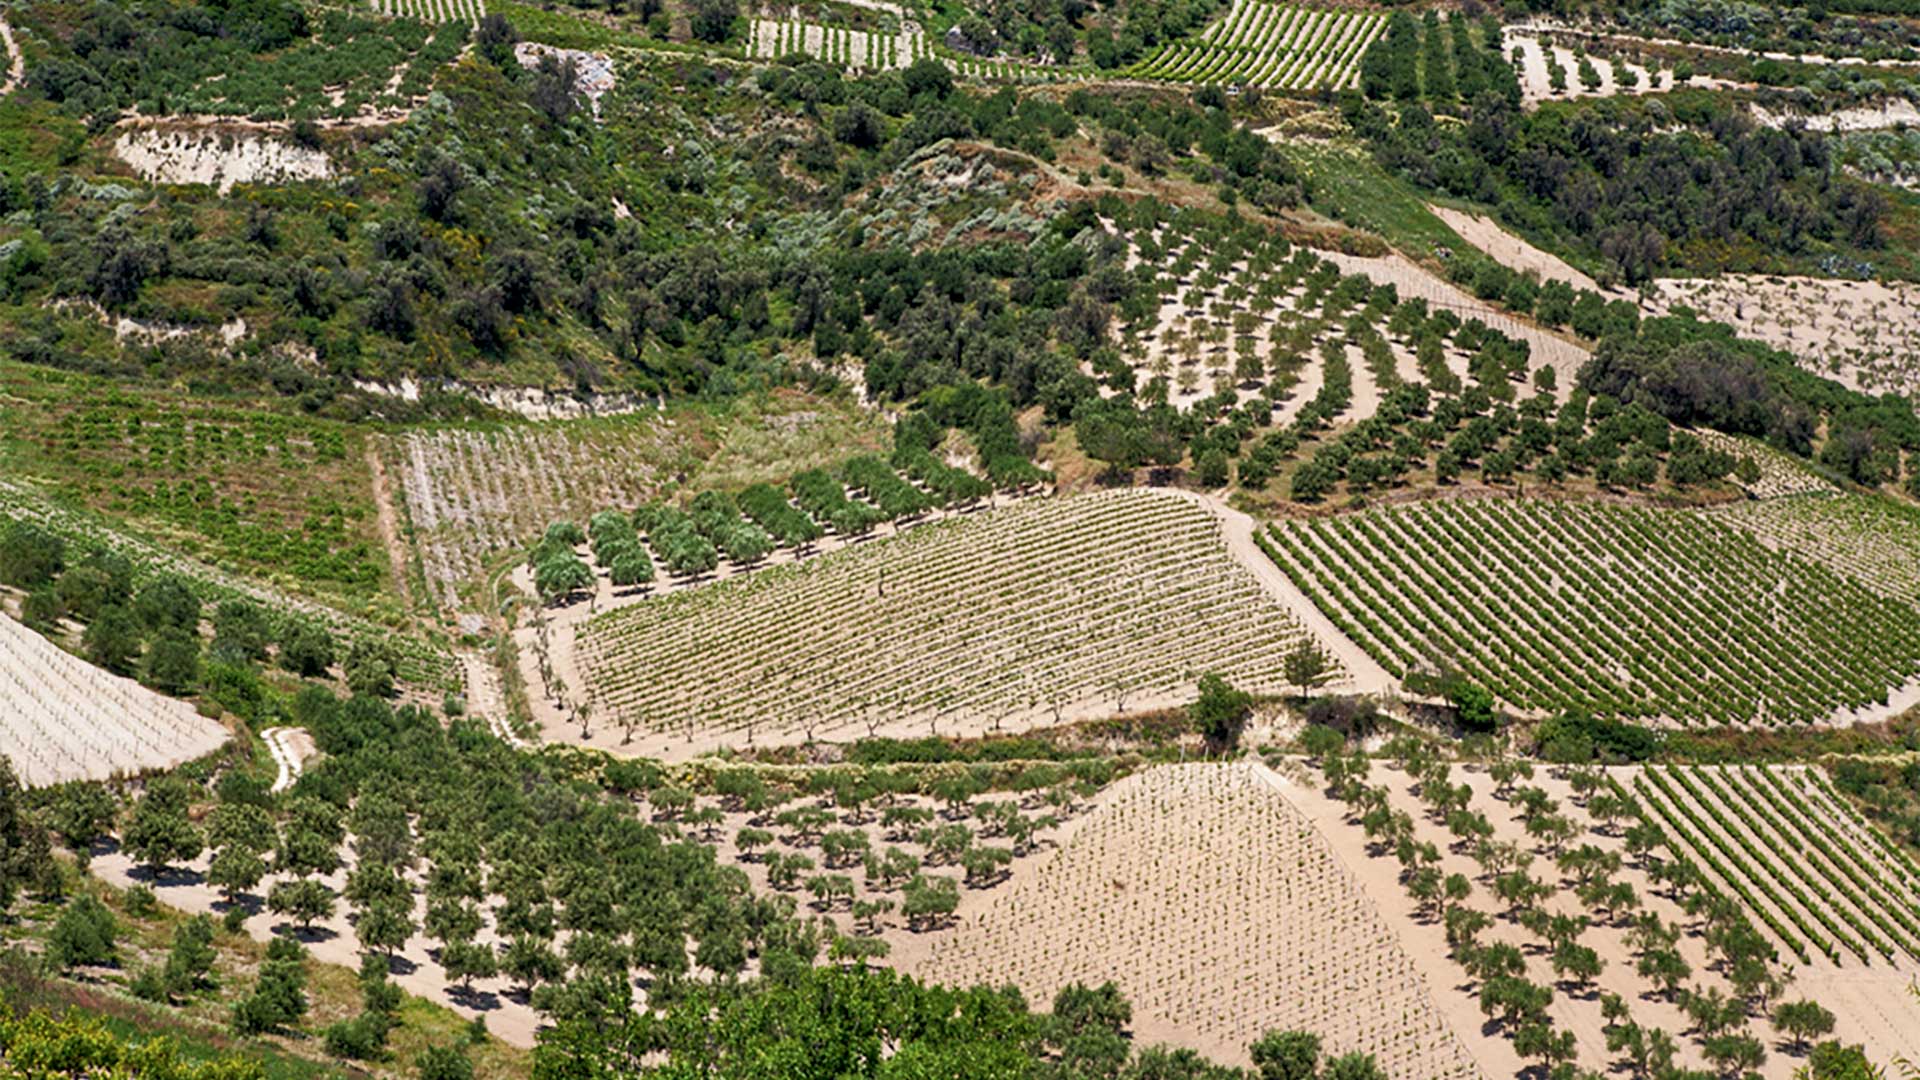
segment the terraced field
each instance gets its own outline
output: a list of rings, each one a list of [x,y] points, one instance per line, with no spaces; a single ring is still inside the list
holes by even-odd
[[[1341,861],[1257,765],[1197,764],[1156,768],[1122,781],[1107,791],[1055,854],[983,905],[902,965],[920,975],[960,984],[1018,985],[1031,1000],[1047,1000],[1069,982],[1117,980],[1134,1004],[1136,1035],[1144,1041],[1174,1040],[1222,1059],[1245,1061],[1245,1047],[1266,1030],[1298,1028],[1321,1033],[1328,1053],[1371,1052],[1389,1076],[1463,1077],[1478,1075],[1462,1044],[1438,1017],[1424,985],[1384,921]]]
[[[1494,312],[1489,306],[1454,307],[1445,299],[1427,300],[1418,268],[1380,259],[1352,261],[1347,256],[1270,244],[1250,244],[1233,235],[1204,233],[1176,220],[1152,229],[1113,232],[1125,245],[1129,272],[1151,263],[1160,306],[1149,318],[1119,323],[1123,358],[1133,370],[1137,387],[1155,378],[1166,379],[1168,402],[1180,408],[1242,405],[1263,394],[1276,400],[1273,422],[1284,426],[1317,397],[1327,403],[1333,415],[1361,421],[1373,415],[1383,395],[1409,382],[1426,382],[1436,394],[1449,395],[1474,382],[1499,401],[1512,398],[1541,362],[1562,369],[1557,384],[1564,393],[1585,351]]]
[[[1282,691],[1281,661],[1306,631],[1226,548],[1220,520],[1195,500],[1160,492],[1125,491],[1018,503],[1010,508],[919,527],[904,535],[628,606],[587,622],[578,631],[579,668],[599,724],[637,728],[632,752],[681,755],[721,741],[774,743],[886,733],[917,735],[1025,729],[1046,719],[1191,700],[1199,675],[1215,670],[1246,690]]]
[[[1208,26],[1195,40],[1174,42],[1130,70],[1133,76],[1178,82],[1230,84],[1294,90],[1345,89],[1357,82],[1360,60],[1367,46],[1385,30],[1387,19],[1383,13],[1286,5],[1254,0],[1237,0],[1225,18]]]
[[[748,32],[748,56],[758,59],[773,59],[796,54],[802,54],[855,70],[889,70],[903,68],[932,53],[926,34],[911,26],[891,35],[794,20],[754,18]]]
[[[457,21],[476,23],[486,15],[484,0],[373,0],[374,8],[381,15],[416,19],[435,24]]]
[[[1808,766],[1648,767],[1632,777],[1633,790],[1665,831],[1747,906],[1784,951],[1806,963],[1818,958],[1835,965],[1888,965],[1920,971],[1920,874],[1910,859],[1838,801]]]
[[[199,715],[191,705],[155,693],[128,679],[114,676],[72,656],[23,625],[0,612],[0,721],[0,756],[11,760],[23,784],[34,787],[165,769],[211,752],[226,742],[230,734],[221,724]]]
[[[1887,599],[1815,562],[1776,551],[1705,516],[1606,506],[1490,501],[1452,503],[1277,525],[1269,533],[1271,555],[1300,588],[1391,673],[1460,671],[1517,708],[1544,711],[1570,708],[1658,723],[1774,724],[1856,721],[1888,706],[1890,692],[1920,673],[1920,619],[1909,605]]]
[[[1889,500],[1840,493],[1813,495],[1734,504],[1714,511],[1714,516],[1729,526],[1748,533],[1769,546],[1821,562],[1882,595],[1909,603],[1920,602],[1920,517],[1910,508]]]

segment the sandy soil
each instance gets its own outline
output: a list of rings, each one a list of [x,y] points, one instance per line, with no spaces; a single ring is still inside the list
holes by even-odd
[[[1390,854],[1373,852],[1364,833],[1345,806],[1323,793],[1317,774],[1296,763],[1275,779],[1357,875],[1368,896],[1378,905],[1434,995],[1437,1005],[1487,1076],[1518,1075],[1525,1065],[1504,1035],[1488,1026],[1477,999],[1478,987],[1448,955],[1442,927],[1408,898],[1399,880],[1400,866]],[[1890,968],[1867,970],[1816,965],[1798,971],[1782,999],[1813,996],[1840,1014],[1837,1034],[1848,1041],[1865,1041],[1876,1060],[1884,1061],[1920,1036],[1920,1012],[1901,990],[1912,973]],[[1622,853],[1626,863],[1615,879],[1633,884],[1643,909],[1687,930],[1677,946],[1694,969],[1693,984],[1724,987],[1720,974],[1707,968],[1708,955],[1699,924],[1625,855],[1622,839],[1582,812],[1567,780],[1542,769],[1530,783],[1543,788],[1584,831],[1573,843]],[[1697,1066],[1705,1061],[1696,1040],[1680,1035],[1692,1026],[1678,1005],[1652,994],[1634,971],[1635,954],[1620,923],[1601,922],[1589,927],[1580,939],[1605,961],[1598,986],[1625,996],[1635,1022],[1667,1029],[1681,1043],[1683,1060]],[[1443,872],[1467,874],[1476,893],[1468,902],[1492,914],[1499,910],[1475,861],[1450,846],[1451,837],[1415,795],[1412,777],[1377,764],[1368,781],[1388,787],[1391,806],[1410,815],[1418,837],[1437,844]],[[1549,1010],[1557,1025],[1576,1034],[1580,1066],[1601,1069],[1609,1062],[1598,998],[1562,987]],[[1514,805],[1495,796],[1492,779],[1483,769],[1454,767],[1450,782],[1472,788],[1470,808],[1486,815],[1497,839],[1540,850],[1521,826]],[[1787,1078],[1805,1061],[1784,1047],[1766,1019],[1754,1016],[1745,1027],[1768,1047],[1768,1059],[1760,1073],[1769,1078]],[[1543,853],[1533,867],[1559,888],[1546,902],[1551,913],[1580,914],[1584,908]],[[1502,916],[1482,939],[1530,945],[1533,935]],[[1544,954],[1528,952],[1529,978],[1551,984],[1555,978]]]
[[[1623,94],[1664,93],[1675,87],[1672,71],[1650,72],[1645,66],[1621,60],[1618,65],[1634,75],[1634,86],[1622,86],[1614,80],[1614,62],[1609,58],[1593,54],[1590,59],[1600,80],[1597,88],[1589,89],[1580,81],[1578,58],[1571,49],[1542,35],[1540,28],[1515,24],[1507,26],[1503,32],[1503,51],[1509,58],[1516,47],[1523,52],[1519,71],[1523,104],[1531,107],[1546,101]],[[1693,88],[1721,89],[1737,87],[1743,84],[1697,74],[1686,86]],[[1565,70],[1565,88],[1557,91],[1553,88],[1548,60],[1549,53]]]
[[[316,755],[317,749],[310,734],[301,728],[271,727],[263,731],[261,736],[277,766],[277,776],[270,789],[271,793],[278,794],[290,789],[302,773],[304,762]]]
[[[467,714],[484,720],[491,731],[509,745],[521,746],[525,743],[512,728],[498,669],[489,657],[477,651],[463,650],[455,653],[461,667]]]
[[[592,745],[612,753],[680,760],[743,743],[777,745],[802,742],[816,734],[832,740],[865,736],[918,737],[927,733],[928,717],[902,709],[885,719],[817,717],[818,725],[793,723],[779,730],[768,724],[746,731],[708,728],[641,730],[631,738],[608,719],[605,701],[597,701],[585,739],[575,710],[592,696],[593,675],[580,653],[577,635],[582,624],[612,606],[625,606],[650,599],[641,593],[616,594],[603,578],[594,601],[541,610],[542,618],[515,629],[514,644],[536,722],[545,741]],[[1219,521],[1221,539],[1234,564],[1250,572],[1252,584],[1318,643],[1339,668],[1324,686],[1356,693],[1387,693],[1396,685],[1381,667],[1335,628],[1260,550],[1252,539],[1257,522],[1210,496],[1174,489],[1150,489],[1154,494],[1196,503]],[[1191,687],[1138,687],[1118,707],[1112,690],[1103,686],[1071,699],[977,715],[950,712],[938,721],[944,733],[1021,732],[1108,716],[1119,712],[1179,706],[1191,700]],[[548,682],[540,667],[543,654],[560,693],[541,693]],[[1009,638],[1006,648],[1025,647]]]
[[[1653,298],[1641,306],[1648,312],[1663,313],[1678,305],[1690,306],[1704,318],[1726,322],[1739,328],[1742,335],[1793,353],[1807,369],[1863,392],[1909,394],[1920,388],[1920,284],[1818,278],[1728,275],[1716,278],[1657,279]]]
[[[160,695],[140,684],[88,664],[7,615],[0,613],[0,755],[11,760],[23,785],[37,788],[74,780],[100,780],[175,766],[215,751],[231,737],[224,725],[200,715],[190,704]]]
[[[10,92],[24,79],[24,53],[16,41],[10,24],[4,19],[0,17],[0,43],[4,43],[8,59],[5,77],[0,83],[0,96]]]
[[[963,904],[954,933],[896,951],[896,965],[923,977],[962,983],[1011,981],[1043,1007],[1067,982],[1117,980],[1134,1004],[1134,1037],[1142,1044],[1173,1042],[1231,1062],[1247,1062],[1246,1046],[1266,1030],[1302,1027],[1321,1033],[1330,1054],[1356,1049],[1374,1053],[1391,1076],[1466,1077],[1477,1073],[1465,1049],[1436,1013],[1430,995],[1387,924],[1343,861],[1253,764],[1198,764],[1155,768],[1109,787],[1051,857],[980,903]]]
[[[1467,242],[1510,269],[1522,273],[1532,271],[1543,281],[1560,281],[1579,291],[1605,292],[1592,278],[1555,256],[1537,248],[1484,215],[1473,214],[1438,205],[1432,205],[1428,208]]]
[[[332,178],[332,163],[322,151],[299,147],[275,139],[215,130],[140,127],[123,130],[113,144],[115,153],[146,181],[171,184],[209,184],[225,195],[237,184],[275,183]]]
[[[1474,318],[1514,339],[1526,341],[1530,347],[1529,367],[1549,366],[1556,370],[1556,397],[1563,402],[1571,394],[1579,368],[1591,357],[1589,351],[1571,341],[1518,319],[1499,308],[1466,292],[1397,253],[1381,257],[1362,257],[1331,251],[1318,253],[1346,273],[1362,273],[1377,283],[1394,283],[1401,299],[1424,298],[1431,307],[1446,307],[1456,312],[1462,319]]]
[[[1757,105],[1752,108],[1753,116],[1762,124],[1774,127],[1799,126],[1811,131],[1841,133],[1920,125],[1920,107],[1905,99],[1889,99],[1870,106],[1862,106],[1818,114],[1801,114],[1788,111],[1773,113]]]

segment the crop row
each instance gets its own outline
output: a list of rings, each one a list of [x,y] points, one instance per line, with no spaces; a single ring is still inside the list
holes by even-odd
[[[0,738],[0,756],[12,760],[26,786],[40,786],[82,779],[103,780],[115,775],[169,767],[213,751],[228,739],[223,725],[199,715],[193,706],[158,694],[130,680],[114,676],[68,654],[26,627],[0,612]]]
[[[1774,551],[1703,516],[1632,508],[1492,502],[1391,510],[1272,527],[1270,549],[1280,566],[1391,672],[1459,670],[1520,709],[1576,708],[1618,717],[1734,724],[1827,721],[1839,711],[1886,704],[1888,692],[1920,671],[1920,621],[1913,612],[1817,565]]]
[[[1226,83],[1287,89],[1346,88],[1357,77],[1359,61],[1367,45],[1386,28],[1385,15],[1345,10],[1301,8],[1255,0],[1238,0],[1224,20],[1211,26],[1197,41],[1175,42],[1130,70],[1137,77],[1183,82]]]
[[[882,34],[798,21],[755,18],[751,24],[748,37],[750,57],[774,60],[789,55],[802,54],[854,70],[886,70],[906,67],[931,52],[924,33],[909,30],[894,34]]]
[[[1103,697],[1178,698],[1206,671],[1218,671],[1247,689],[1280,689],[1280,661],[1301,638],[1298,624],[1226,550],[1216,518],[1186,499],[1154,493],[1118,492],[1070,498],[1033,500],[987,515],[952,518],[885,539],[637,603],[585,623],[579,641],[583,665],[602,716],[651,730],[784,730],[925,723],[933,731],[942,720],[1029,721]]]
[[[1645,768],[1641,788],[1671,830],[1681,833],[1697,851],[1708,852],[1696,837],[1702,835],[1723,860],[1714,870],[1763,918],[1790,948],[1797,948],[1796,936],[1779,925],[1778,912],[1832,961],[1839,962],[1841,948],[1865,963],[1875,954],[1892,963],[1898,954],[1920,960],[1920,923],[1914,916],[1915,896],[1901,870],[1878,849],[1857,844],[1834,814],[1797,793],[1785,770],[1765,767],[1696,767]]]
[[[1838,961],[1838,953],[1833,943],[1807,924],[1804,914],[1781,901],[1765,877],[1754,877],[1739,853],[1729,848],[1725,840],[1709,824],[1703,823],[1693,808],[1679,801],[1670,787],[1658,774],[1651,771],[1634,778],[1635,793],[1670,838],[1676,838],[1752,911],[1757,914],[1779,940],[1804,963],[1809,961],[1807,941],[1830,959]],[[1789,929],[1775,912],[1785,912],[1795,925]],[[1762,904],[1752,890],[1757,887],[1772,904]],[[1647,783],[1647,776],[1652,776],[1653,785]]]

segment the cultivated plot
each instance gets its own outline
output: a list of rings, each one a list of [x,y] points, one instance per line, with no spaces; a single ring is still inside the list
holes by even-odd
[[[794,20],[754,18],[751,22],[748,35],[749,56],[758,59],[776,59],[791,55],[802,54],[856,71],[901,69],[932,53],[925,34],[914,27],[904,27],[896,33],[879,33]]]
[[[1806,369],[1863,392],[1909,394],[1920,388],[1920,286],[1908,283],[1752,275],[1729,275],[1713,278],[1655,280],[1654,310],[1665,311],[1685,305],[1704,319],[1729,323],[1746,336],[1793,354]]]
[[[154,693],[134,681],[110,674],[67,653],[23,625],[0,612],[0,757],[10,758],[26,787],[46,786],[77,780],[98,780],[172,767],[211,752],[226,742],[230,733],[220,724],[199,714],[192,705]]]
[[[1298,621],[1226,547],[1221,520],[1196,500],[1161,492],[1125,491],[1021,502],[1010,508],[920,527],[897,537],[638,603],[589,621],[576,631],[578,678],[568,678],[567,646],[553,650],[560,678],[583,690],[599,727],[627,729],[632,753],[683,756],[721,745],[784,743],[878,735],[948,735],[1024,729],[1079,716],[1191,701],[1199,675],[1215,670],[1243,689],[1282,691],[1281,661],[1306,635]]]
[[[1849,960],[1836,967],[1817,952],[1805,963],[1764,922],[1773,912],[1745,904],[1746,879],[1723,876],[1724,856],[1676,827],[1632,769],[1550,768],[1519,759],[1467,764],[1438,760],[1408,742],[1386,767],[1330,756],[1314,776],[1287,762],[1288,793],[1347,861],[1389,921],[1433,992],[1437,1008],[1463,1040],[1486,1076],[1516,1075],[1547,1061],[1610,1073],[1644,1072],[1652,1061],[1785,1078],[1804,1066],[1810,1046],[1779,1020],[1781,1004],[1812,999],[1834,1008],[1833,1034],[1847,1042],[1864,1042],[1875,1061],[1914,1050],[1920,1010],[1904,993],[1907,968],[1877,959],[1871,967]],[[1801,814],[1836,853],[1843,835],[1869,866],[1871,841],[1851,823],[1816,815],[1809,790]],[[1784,810],[1767,810],[1789,829]]]
[[[1632,773],[1632,790],[1668,834],[1744,903],[1784,951],[1802,962],[1920,970],[1920,877],[1912,861],[1847,808],[1804,766],[1738,766],[1649,767]]]
[[[1358,79],[1360,60],[1367,46],[1385,30],[1388,21],[1384,13],[1322,8],[1305,8],[1254,0],[1237,0],[1225,18],[1208,26],[1195,40],[1174,42],[1129,71],[1137,77],[1172,81],[1301,90],[1350,88]]]
[[[1463,1046],[1436,1014],[1425,984],[1350,871],[1258,765],[1198,764],[1155,768],[1111,786],[1053,856],[973,910],[963,909],[956,929],[919,950],[901,952],[899,964],[917,975],[955,984],[1014,983],[1034,1001],[1047,1001],[1067,983],[1117,981],[1134,1006],[1134,1035],[1142,1044],[1168,1040],[1220,1059],[1245,1062],[1247,1045],[1269,1030],[1302,1029],[1320,1033],[1328,1053],[1372,1052],[1389,1076],[1464,1077],[1478,1075]]]
[[[1657,723],[1759,725],[1857,722],[1889,711],[1892,693],[1920,673],[1920,620],[1909,605],[1884,598],[1818,563],[1774,550],[1703,515],[1608,506],[1485,500],[1396,509],[1272,527],[1270,551],[1285,572],[1391,673],[1459,671],[1522,710],[1572,709]]]
[[[1836,493],[1735,504],[1712,512],[1729,526],[1748,532],[1767,545],[1819,561],[1880,594],[1909,603],[1920,602],[1920,514],[1889,500]]]

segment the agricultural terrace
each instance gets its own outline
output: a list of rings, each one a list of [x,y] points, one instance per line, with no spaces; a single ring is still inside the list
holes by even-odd
[[[1731,894],[1739,897],[1782,950],[1806,964],[1817,960],[1831,965],[1892,965],[1908,971],[1920,970],[1920,874],[1910,859],[1848,809],[1804,766],[1742,766],[1647,767],[1632,775],[1632,790],[1665,832]]]
[[[169,768],[211,752],[226,742],[230,734],[221,724],[198,714],[192,705],[159,695],[129,679],[114,676],[67,653],[15,620],[0,612],[0,743],[0,755],[12,760],[24,785],[37,788],[77,780],[97,780]]]
[[[438,598],[449,610],[457,606],[461,593],[497,554],[524,548],[554,520],[583,518],[609,507],[633,508],[684,482],[698,486],[738,486],[837,461],[855,452],[883,447],[885,432],[872,417],[799,397],[766,411],[742,407],[732,416],[687,409],[569,422],[411,432],[383,443],[383,459],[404,504],[426,577]]]
[[[458,21],[477,24],[486,14],[484,0],[372,0],[374,9],[384,16],[415,19],[431,24],[441,24]]]
[[[1268,551],[1285,573],[1390,673],[1458,671],[1521,710],[1574,710],[1665,724],[1845,723],[1886,710],[1890,693],[1920,674],[1920,620],[1910,606],[1882,597],[1817,562],[1776,551],[1703,515],[1610,506],[1504,501],[1465,501],[1274,525]]]
[[[1557,43],[1535,31],[1509,26],[1503,34],[1507,55],[1513,57],[1522,88],[1523,102],[1530,105],[1552,100],[1660,92],[1674,88],[1673,73],[1611,57],[1593,56]],[[1714,81],[1700,78],[1693,85],[1707,85]]]
[[[1134,1034],[1143,1042],[1172,1041],[1222,1060],[1246,1061],[1245,1046],[1267,1029],[1303,1029],[1321,1033],[1328,1053],[1372,1052],[1388,1076],[1446,1078],[1478,1075],[1464,1047],[1436,1013],[1422,979],[1350,871],[1281,792],[1263,765],[1194,764],[1154,768],[1110,786],[1053,855],[984,904],[962,911],[957,929],[897,961],[917,976],[958,984],[1017,984],[1030,1000],[1048,1000],[1067,983],[1116,981],[1134,1005]]]
[[[1715,278],[1662,278],[1654,280],[1656,311],[1686,305],[1704,318],[1740,327],[1740,334],[1793,354],[1805,369],[1863,392],[1909,394],[1920,388],[1920,287],[1911,283],[1725,274]]]
[[[1529,361],[1541,354],[1521,334],[1544,339],[1584,360],[1585,352],[1477,303],[1449,306],[1450,295],[1427,287],[1425,272],[1409,264],[1369,259],[1348,270],[1330,256],[1278,242],[1247,247],[1231,236],[1200,236],[1177,221],[1129,235],[1109,234],[1127,244],[1126,266],[1132,273],[1150,265],[1160,304],[1144,318],[1119,323],[1123,358],[1137,387],[1165,379],[1169,404],[1221,413],[1263,398],[1275,403],[1270,422],[1284,426],[1316,403],[1332,418],[1363,420],[1374,415],[1385,395],[1412,382],[1424,382],[1437,394],[1454,395],[1471,382],[1494,400],[1510,400],[1535,372]],[[1555,384],[1562,392],[1572,385],[1572,370],[1556,373]],[[1437,304],[1415,296],[1423,291],[1447,298]],[[1570,366],[1573,360],[1548,358],[1556,366]]]
[[[1381,13],[1329,8],[1311,8],[1249,0],[1236,0],[1226,17],[1209,25],[1195,40],[1173,42],[1127,72],[1136,77],[1191,83],[1228,84],[1287,90],[1343,90],[1357,82],[1360,60],[1367,46],[1386,28],[1387,17]]]
[[[1920,1011],[1903,992],[1904,978],[1892,968],[1810,969],[1773,941],[1721,877],[1630,788],[1632,770],[1560,769],[1511,758],[1463,765],[1437,758],[1416,740],[1401,739],[1386,746],[1392,764],[1334,751],[1318,758],[1319,777],[1288,786],[1288,795],[1328,838],[1400,935],[1443,1015],[1463,1037],[1485,1076],[1515,1075],[1564,1063],[1605,1073],[1629,1064],[1641,1075],[1655,1062],[1785,1079],[1803,1066],[1810,1046],[1797,1031],[1806,998],[1836,1006],[1834,1033],[1884,1059],[1920,1040]],[[1881,994],[1878,1006],[1841,1011],[1830,991],[1858,999]]]
[[[388,578],[388,567],[373,536],[375,514],[367,486],[362,434],[341,423],[166,392],[131,391],[113,381],[18,364],[0,364],[0,463],[11,476],[39,478],[64,499],[130,520],[167,536],[184,536],[196,555],[309,591],[366,596]]]
[[[1712,515],[1733,528],[1745,531],[1769,546],[1819,561],[1884,596],[1909,603],[1920,602],[1920,516],[1906,506],[1887,499],[1835,494],[1825,497],[1816,496],[1776,499],[1731,505],[1715,510]]]
[[[685,755],[716,746],[894,734],[962,734],[1021,729],[1084,714],[1190,701],[1199,675],[1214,670],[1245,690],[1279,692],[1283,659],[1306,635],[1298,621],[1225,546],[1221,520],[1195,499],[1165,492],[1127,491],[1021,502],[1009,508],[918,527],[905,535],[634,604],[589,621],[578,630],[578,663],[599,724],[646,735],[632,743],[633,753]]]
[[[800,53],[856,71],[901,69],[932,53],[926,37],[917,27],[907,26],[892,35],[801,21],[759,18],[751,19],[748,37],[748,55],[752,58],[772,60]]]
[[[393,621],[398,614],[369,607],[352,612],[297,596],[275,587],[227,572],[116,528],[93,513],[61,505],[34,488],[0,479],[0,518],[33,523],[62,540],[72,553],[101,549],[128,560],[134,569],[133,582],[136,589],[159,577],[173,577],[188,582],[194,593],[211,606],[233,598],[257,602],[270,612],[277,633],[287,622],[304,621],[323,627],[339,642],[376,641],[397,663],[395,674],[403,687],[403,695],[434,703],[460,684],[448,654],[415,635],[395,633],[375,617]]]

